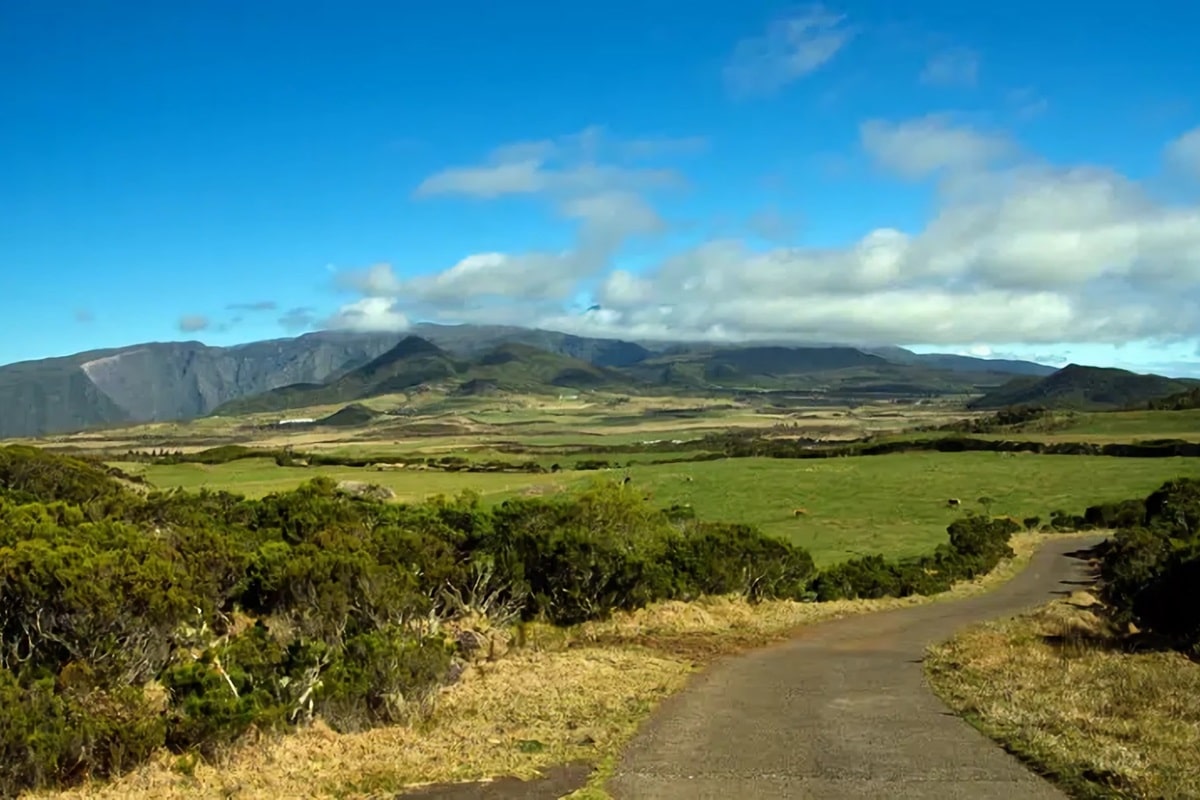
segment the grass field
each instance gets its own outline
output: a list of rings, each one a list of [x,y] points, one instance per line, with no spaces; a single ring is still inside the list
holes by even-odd
[[[1106,624],[1089,607],[1092,598],[1082,593],[1068,601],[1058,601],[1025,616],[975,627],[930,650],[925,662],[932,687],[951,707],[1041,771],[1049,773],[1075,798],[1200,798],[1200,666],[1178,653],[1124,651],[1116,644]]]
[[[218,488],[257,496],[292,487],[315,476],[374,482],[390,487],[404,501],[471,488],[491,502],[532,491],[549,492],[580,487],[597,478],[631,476],[630,490],[647,494],[657,505],[691,504],[701,519],[748,523],[807,547],[821,565],[872,552],[899,557],[924,553],[945,540],[945,527],[961,513],[947,508],[947,498],[960,498],[966,508],[984,509],[976,500],[991,497],[990,513],[1047,519],[1053,509],[1079,513],[1090,504],[1144,496],[1167,480],[1179,476],[1200,477],[1200,459],[1122,459],[1106,457],[1022,455],[1008,458],[994,453],[925,453],[814,460],[753,458],[660,465],[638,465],[609,472],[564,472],[547,474],[450,473],[408,470],[380,471],[339,467],[283,468],[266,459],[243,460],[216,466],[122,464],[130,472],[142,472],[156,487]],[[795,508],[806,508],[807,515],[795,517]]]
[[[218,466],[119,464],[127,471],[144,474],[155,486],[194,489],[205,486],[257,496],[292,487],[317,475],[383,484],[406,502],[470,487],[490,503],[526,493],[546,493],[577,488],[596,478],[632,476],[632,490],[649,494],[657,505],[690,504],[702,519],[749,523],[806,547],[821,564],[870,553],[904,556],[923,553],[944,540],[946,527],[958,513],[947,508],[946,499],[958,497],[966,507],[1019,517],[1047,517],[1054,509],[1077,513],[1094,503],[1142,496],[1175,476],[1200,476],[1199,459],[1119,459],[1103,457],[916,453],[824,460],[744,459],[659,465],[645,463],[671,456],[665,452],[594,454],[562,452],[572,446],[616,445],[693,440],[709,432],[738,429],[785,435],[835,439],[874,434],[901,435],[917,426],[936,425],[966,413],[943,407],[903,407],[885,403],[853,409],[820,407],[779,410],[703,398],[561,399],[543,397],[449,398],[395,396],[371,401],[380,410],[410,403],[414,416],[385,418],[360,428],[247,429],[247,419],[207,419],[186,423],[162,423],[54,439],[54,443],[107,453],[117,462],[127,448],[204,449],[223,437],[259,447],[285,447],[400,463],[415,457],[455,455],[474,460],[534,460],[546,468],[558,463],[563,471],[546,474],[451,473],[411,470],[374,470],[339,467],[279,468],[270,460],[246,460]],[[1053,432],[1005,434],[1003,438],[1110,441],[1162,438],[1200,438],[1200,411],[1072,414]],[[572,471],[575,462],[592,457],[632,465],[615,472]],[[531,449],[516,455],[498,449],[514,445]],[[987,509],[976,501],[983,496],[994,500]]]
[[[1098,440],[1125,441],[1160,438],[1200,439],[1200,410],[1181,411],[1144,411],[1080,414],[1067,426],[1052,435],[1059,437],[1086,437]]]
[[[518,494],[532,486],[544,487],[548,490],[567,485],[577,473],[542,474],[490,473],[458,473],[410,470],[376,470],[341,467],[286,468],[277,466],[272,459],[243,459],[216,466],[193,464],[157,465],[114,462],[117,466],[131,474],[142,474],[157,487],[196,490],[204,487],[233,491],[254,497],[292,488],[320,475],[336,480],[355,480],[379,484],[394,490],[399,501],[416,501],[439,494],[454,494],[466,488],[479,492],[483,497]]]
[[[950,406],[899,407],[886,402],[850,409],[828,406],[776,408],[758,402],[700,397],[635,397],[624,399],[591,394],[571,401],[551,397],[515,395],[501,398],[466,398],[393,395],[370,399],[363,404],[390,414],[359,427],[274,427],[281,418],[323,418],[342,406],[328,406],[271,414],[203,418],[191,421],[151,423],[20,441],[41,446],[68,447],[112,455],[129,449],[164,448],[189,452],[231,442],[269,447],[288,445],[308,449],[387,445],[412,452],[432,448],[461,448],[516,441],[533,445],[631,444],[650,439],[692,439],[714,431],[789,428],[802,435],[844,439],[875,433],[893,433],[917,425],[936,425],[968,414]]]
[[[903,556],[927,552],[945,539],[945,527],[960,513],[946,507],[947,498],[960,498],[965,506],[984,509],[975,502],[980,497],[992,497],[991,513],[1048,518],[1050,512],[1059,508],[1080,514],[1086,506],[1099,502],[1144,496],[1166,480],[1178,476],[1200,477],[1200,459],[1122,459],[1099,457],[1026,455],[1009,458],[993,453],[904,453],[884,456],[819,460],[741,459],[630,468],[634,488],[650,490],[658,504],[691,503],[700,518],[748,522],[807,547],[820,564],[869,553]],[[798,518],[792,513],[795,508],[806,508],[807,514]]]
[[[1034,425],[1030,430],[987,435],[986,438],[1056,441],[1120,442],[1125,443],[1141,440],[1172,439],[1200,441],[1200,410],[1179,411],[1145,411],[1093,412],[1061,414],[1051,430],[1039,432]]]

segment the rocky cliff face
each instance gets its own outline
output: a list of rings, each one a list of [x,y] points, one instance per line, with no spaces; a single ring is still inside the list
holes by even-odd
[[[299,382],[320,382],[341,371],[363,364],[394,347],[401,337],[397,334],[345,334],[328,332],[288,339],[265,341],[228,348],[209,347],[198,342],[154,343],[0,367],[0,438],[49,434],[111,423],[184,419],[205,415],[226,401]]]

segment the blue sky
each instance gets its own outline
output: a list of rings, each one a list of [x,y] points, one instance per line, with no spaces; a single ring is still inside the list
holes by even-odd
[[[99,3],[9,0],[0,32],[0,206],[0,363],[153,340],[190,339],[226,345],[325,327],[396,329],[420,320],[531,324],[605,336],[867,342],[1197,373],[1200,324],[1200,60],[1194,56],[1200,5],[1182,0],[1153,3],[1015,2],[987,7],[939,2],[847,2],[820,6],[763,2],[398,2]]]

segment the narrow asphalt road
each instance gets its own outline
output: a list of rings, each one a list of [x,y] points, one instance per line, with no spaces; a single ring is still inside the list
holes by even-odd
[[[948,710],[926,686],[921,661],[926,647],[977,621],[1010,615],[1076,589],[1089,578],[1087,562],[1072,554],[1103,539],[1071,537],[1046,543],[1018,576],[992,592],[967,599],[848,618],[807,628],[785,643],[718,663],[696,678],[685,691],[665,701],[627,749],[607,790],[618,800],[702,800],[706,798],[874,798],[1062,800],[1065,796]]]

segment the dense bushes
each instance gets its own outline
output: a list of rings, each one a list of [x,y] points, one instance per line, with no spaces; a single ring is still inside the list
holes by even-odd
[[[1102,595],[1120,623],[1132,622],[1144,631],[1160,635],[1181,647],[1200,654],[1200,480],[1182,479],[1166,483],[1144,500],[1144,517],[1118,533],[1103,550],[1101,565]]]
[[[931,594],[947,590],[956,582],[973,578],[991,571],[1000,561],[1013,555],[1009,542],[1013,533],[1022,529],[1019,524],[1009,519],[971,515],[955,521],[948,527],[949,543],[940,545],[932,555],[914,559],[890,561],[878,555],[867,556],[836,565],[822,572],[813,583],[816,600],[822,601],[863,598],[902,597],[917,594]]]

